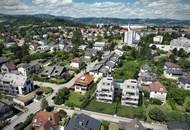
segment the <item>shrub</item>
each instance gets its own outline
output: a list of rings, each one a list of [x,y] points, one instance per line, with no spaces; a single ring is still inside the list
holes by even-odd
[[[190,112],[190,101],[188,101],[186,105],[186,112]]]
[[[59,110],[60,117],[63,118],[67,116],[67,112],[63,110]]]
[[[167,121],[166,120],[166,116],[164,112],[160,109],[156,107],[152,108],[149,112],[150,113],[148,113],[150,118],[156,121],[163,122]]]
[[[161,105],[162,103],[160,100],[156,99],[150,99],[150,103],[153,104],[157,105]]]
[[[30,114],[25,121],[16,127],[15,130],[22,130],[28,126],[32,121],[34,115],[32,114]]]

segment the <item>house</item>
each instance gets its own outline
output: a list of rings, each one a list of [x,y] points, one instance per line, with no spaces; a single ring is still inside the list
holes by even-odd
[[[80,114],[78,115],[77,115],[71,118],[71,119],[68,124],[65,128],[65,130],[100,130],[101,122],[99,120],[95,119],[90,116],[84,114]]]
[[[21,74],[26,76],[27,75],[31,73],[38,73],[40,69],[40,65],[35,63],[28,63],[30,64],[25,64],[19,67],[18,68],[18,72]]]
[[[12,114],[13,116],[13,107],[11,105],[7,104],[4,102],[0,101],[0,122],[6,121],[6,119],[10,117]]]
[[[132,120],[132,121],[128,123],[126,122],[119,122],[119,126],[120,130],[147,130],[142,124],[139,120],[135,119]]]
[[[105,102],[109,102],[109,103],[113,102],[114,98],[114,94],[115,90],[114,81],[112,77],[103,77],[97,85],[96,95],[96,99],[99,101]]]
[[[182,49],[189,53],[190,51],[190,39],[186,38],[183,36],[181,37],[180,37],[176,39],[171,40],[170,45],[171,50],[173,50],[175,48],[178,50]]]
[[[183,71],[180,67],[180,66],[174,63],[168,62],[166,62],[164,66],[164,76],[167,78],[177,80],[179,77],[183,75]]]
[[[139,102],[139,85],[137,80],[133,79],[128,79],[130,80],[125,80],[122,87],[123,91],[122,89],[122,99],[121,101],[122,105],[131,106],[137,106]]]
[[[172,122],[168,122],[167,126],[168,130],[190,130],[190,123],[182,122],[174,121],[170,121]]]
[[[121,57],[123,54],[124,53],[121,49],[117,48],[113,50],[115,51],[114,52]]]
[[[17,68],[15,64],[9,62],[4,64],[3,64],[1,68],[1,73],[6,73],[17,72]]]
[[[98,52],[98,50],[91,48],[93,49],[87,48],[85,51],[85,59],[91,59],[91,58],[96,56]]]
[[[33,83],[32,79],[26,76],[20,75],[13,73],[7,73],[3,75],[0,75],[0,92],[8,95],[23,95],[28,94],[28,93],[33,91],[35,89]]]
[[[4,57],[0,57],[0,66],[1,66],[9,61],[8,60],[8,59]]]
[[[90,89],[90,88],[93,84],[94,79],[93,76],[86,74],[82,76],[77,79],[76,80],[74,86],[75,84],[75,92],[83,93],[83,94]]]
[[[60,120],[60,117],[58,113],[56,112],[47,112],[41,111],[37,113],[36,113],[34,117],[33,116],[32,127],[35,130],[57,130],[58,128],[58,124]]]
[[[51,74],[51,77],[60,77],[64,75],[67,71],[68,70],[64,67],[60,66],[54,66],[54,69]]]
[[[72,59],[70,66],[73,68],[75,68],[79,69],[81,64],[81,60],[80,57],[74,57],[76,58]]]
[[[185,89],[186,90],[190,90],[190,76],[189,75],[185,75],[181,77],[180,76],[178,83],[178,87],[181,88]]]
[[[99,51],[103,51],[106,45],[106,43],[104,42],[95,42],[94,47],[93,48]]]
[[[167,91],[165,87],[158,81],[153,82],[152,85],[151,83],[149,87],[150,91],[150,98],[155,99],[157,99],[163,102],[167,101],[166,100],[167,95]]]
[[[159,35],[154,37],[153,36],[153,41],[156,43],[162,43],[163,41],[163,36]]]
[[[53,66],[46,66],[41,74],[41,75],[46,76],[50,78],[53,71],[54,71],[55,67]]]
[[[145,86],[149,85],[153,82],[156,81],[156,74],[153,73],[149,65],[146,64],[142,66],[139,72],[138,77],[139,75],[138,80],[141,85],[145,85]]]
[[[67,68],[60,66],[46,66],[41,74],[44,76],[49,77],[47,78],[54,77],[60,77],[64,75],[67,71]]]

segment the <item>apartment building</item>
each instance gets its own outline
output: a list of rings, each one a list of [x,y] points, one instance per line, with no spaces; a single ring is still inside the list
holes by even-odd
[[[111,103],[114,99],[114,90],[115,90],[114,86],[114,82],[113,77],[104,77],[104,79],[103,77],[99,83],[98,82],[96,94],[96,98],[98,101],[107,102]]]
[[[24,95],[34,90],[35,89],[33,83],[32,79],[26,76],[20,75],[13,73],[6,73],[8,74],[0,75],[0,92],[5,94],[12,95]]]
[[[122,89],[123,89],[122,92],[122,99],[121,101],[122,105],[131,106],[137,106],[139,102],[139,85],[137,80],[135,79],[128,79],[130,80],[126,80],[124,81]]]

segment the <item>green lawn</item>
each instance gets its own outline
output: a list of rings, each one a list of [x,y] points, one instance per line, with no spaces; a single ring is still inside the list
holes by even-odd
[[[98,112],[107,114],[111,114],[111,115],[115,113],[116,103],[112,103],[112,104],[107,103],[99,102],[94,99],[94,100],[91,101],[86,108],[86,110]]]
[[[145,111],[146,110],[142,107],[138,107],[136,108],[134,107],[122,106],[120,103],[117,108],[117,115],[119,116],[131,118],[136,118],[143,119],[144,120],[146,116]]]
[[[123,63],[122,67],[118,68],[116,68],[113,74],[114,79],[124,79],[122,80],[134,78],[136,77],[139,70],[139,69],[144,62],[139,60],[129,60],[125,59],[124,61],[123,59]]]
[[[80,93],[76,93],[71,91],[69,97],[69,98],[66,102],[66,104],[71,104],[76,107],[81,107],[82,104],[84,100],[84,96],[79,94]]]

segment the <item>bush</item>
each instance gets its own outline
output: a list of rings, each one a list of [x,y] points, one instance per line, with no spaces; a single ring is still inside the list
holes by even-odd
[[[150,99],[150,103],[153,104],[157,105],[161,105],[162,103],[160,100],[156,99]]]
[[[15,130],[24,130],[24,128],[25,128],[31,123],[34,116],[33,114],[30,114],[25,121],[16,127],[15,126]]]
[[[188,101],[186,105],[186,112],[190,112],[190,101]]]
[[[58,105],[64,104],[66,100],[68,100],[69,95],[70,93],[69,89],[65,88],[59,90],[57,95],[53,98],[55,104]]]
[[[55,109],[54,108],[53,106],[48,106],[46,109],[46,111],[51,112]]]
[[[63,110],[59,110],[59,114],[61,118],[65,118],[67,116],[67,112]]]
[[[166,120],[166,116],[164,112],[160,109],[156,107],[155,107],[151,109],[148,114],[150,118],[156,121],[163,122],[167,121]]]

